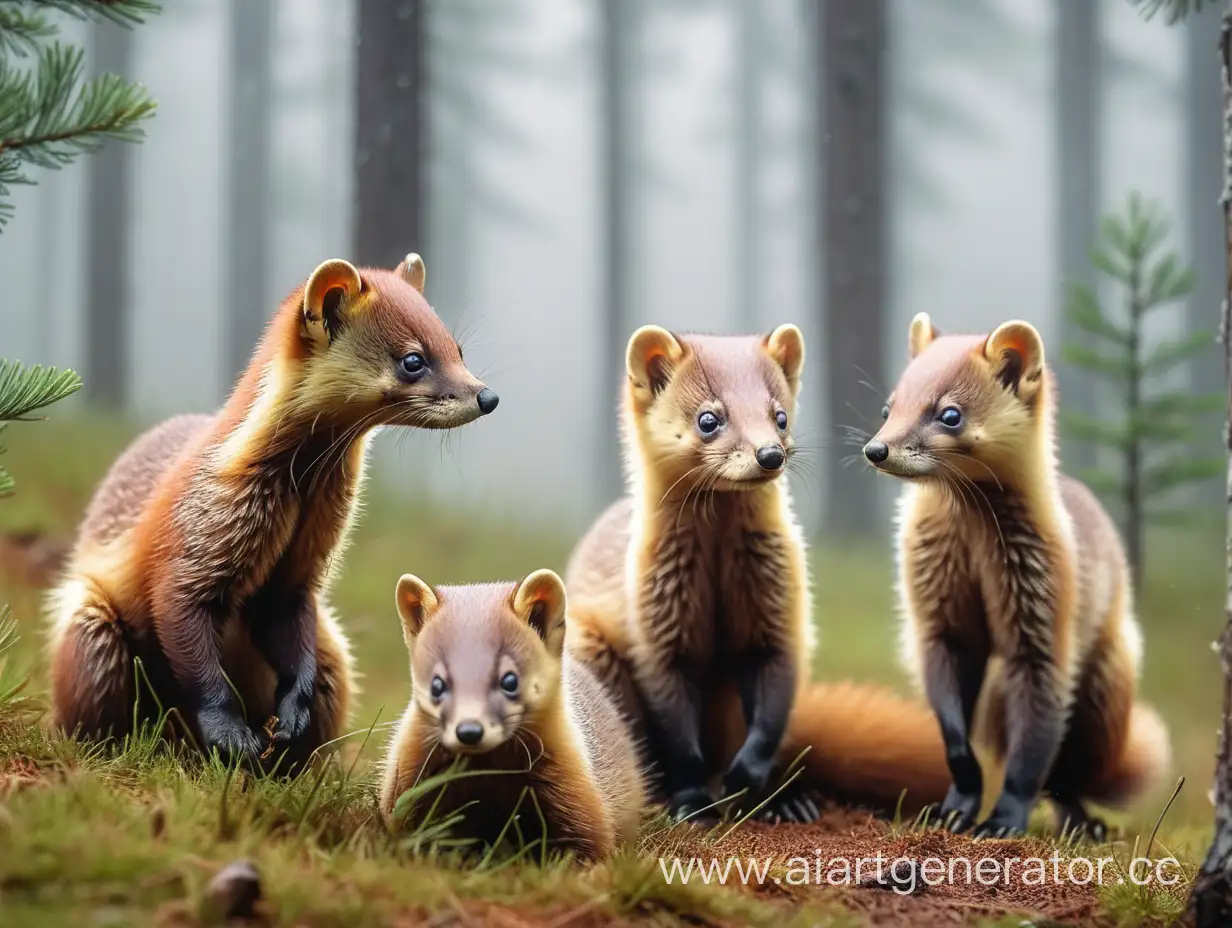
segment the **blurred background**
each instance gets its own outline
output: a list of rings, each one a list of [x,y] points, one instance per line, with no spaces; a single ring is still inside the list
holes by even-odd
[[[391,267],[409,250],[426,256],[428,299],[465,345],[468,362],[502,396],[499,412],[452,436],[384,434],[377,442],[375,505],[338,593],[352,628],[373,642],[371,698],[405,692],[404,663],[388,607],[394,576],[410,568],[434,582],[508,576],[562,562],[578,532],[620,491],[616,403],[626,337],[641,323],[724,333],[762,331],[789,320],[804,329],[809,350],[798,437],[815,465],[793,477],[802,518],[816,542],[823,671],[899,679],[890,661],[890,484],[843,460],[855,451],[846,430],[875,429],[885,396],[905,362],[908,319],[924,309],[944,331],[985,331],[1013,317],[1039,326],[1059,371],[1065,404],[1096,418],[1118,414],[1122,396],[1079,366],[1060,365],[1061,346],[1084,337],[1065,311],[1069,285],[1085,282],[1114,312],[1123,296],[1088,260],[1100,219],[1137,190],[1172,222],[1168,241],[1194,269],[1192,292],[1151,314],[1142,334],[1153,345],[1208,332],[1209,348],[1168,369],[1169,386],[1183,394],[1221,393],[1224,367],[1213,338],[1222,294],[1221,139],[1216,4],[1172,30],[1119,0],[174,0],[138,29],[65,22],[65,37],[86,46],[93,71],[115,71],[147,85],[159,106],[142,145],[115,144],[14,194],[15,216],[0,235],[0,355],[77,368],[86,389],[50,414],[73,425],[22,426],[6,435],[19,494],[0,513],[11,532],[70,532],[91,487],[131,431],[167,414],[217,408],[279,301],[327,257]],[[1198,781],[1186,798],[1203,807],[1218,709],[1217,667],[1206,646],[1220,626],[1222,482],[1206,475],[1182,488],[1187,527],[1153,532],[1142,608],[1148,631],[1147,690],[1173,718],[1186,715],[1180,750]],[[1066,438],[1066,465],[1117,464],[1115,456]],[[1193,444],[1194,457],[1220,451],[1217,416]]]

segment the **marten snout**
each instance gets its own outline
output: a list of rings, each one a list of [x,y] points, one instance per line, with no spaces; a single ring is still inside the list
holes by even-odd
[[[474,720],[465,720],[457,724],[454,730],[455,736],[460,744],[469,747],[473,747],[479,744],[483,739],[484,727],[481,722]]]
[[[776,443],[769,443],[759,447],[755,453],[755,457],[760,467],[764,470],[770,472],[776,471],[782,468],[786,459],[782,446]]]
[[[495,392],[485,386],[477,395],[477,403],[482,415],[488,415],[496,409],[499,402],[499,397]]]

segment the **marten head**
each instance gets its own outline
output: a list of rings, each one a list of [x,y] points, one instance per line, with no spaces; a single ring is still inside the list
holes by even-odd
[[[884,425],[864,447],[865,458],[880,472],[902,478],[969,479],[984,482],[998,482],[1035,459],[1046,441],[1050,379],[1045,364],[1044,346],[1038,331],[1026,321],[1008,321],[987,336],[942,336],[923,312],[912,320],[909,335],[910,362],[882,411]]]
[[[459,346],[423,296],[426,272],[422,258],[411,253],[392,271],[371,268],[357,269],[345,260],[335,259],[321,264],[292,299],[294,334],[301,360],[299,386],[292,399],[305,413],[372,425],[406,425],[424,428],[446,429],[463,425],[496,409],[499,397],[466,369]]]
[[[766,336],[678,336],[656,326],[643,326],[632,335],[626,352],[628,414],[646,466],[653,469],[658,477],[686,490],[697,486],[722,491],[754,488],[780,476],[794,450],[791,432],[804,357],[804,341],[799,328],[785,323]]]
[[[519,583],[432,587],[411,574],[402,576],[397,585],[396,600],[411,661],[414,704],[431,725],[442,748],[451,755],[486,753],[510,741],[521,731],[534,731],[538,721],[554,705],[561,682],[561,659],[565,636],[566,597],[563,582],[552,570],[535,571]],[[539,748],[532,738],[527,743],[532,750]]]

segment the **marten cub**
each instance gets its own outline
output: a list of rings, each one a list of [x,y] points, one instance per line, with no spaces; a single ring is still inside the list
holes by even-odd
[[[876,470],[907,481],[901,500],[898,551],[904,658],[931,701],[945,741],[953,783],[937,812],[956,831],[972,827],[982,804],[983,780],[969,738],[975,725],[1006,763],[1003,791],[976,834],[1001,836],[1022,833],[1041,789],[1053,798],[1065,826],[1102,837],[1105,827],[1084,810],[1083,800],[1125,803],[1157,782],[1169,764],[1168,734],[1155,712],[1133,702],[1142,647],[1123,547],[1110,518],[1086,486],[1060,473],[1055,448],[1056,391],[1039,333],[1028,322],[1006,322],[989,335],[941,336],[923,312],[910,323],[909,342],[911,360],[883,410],[885,424],[863,451]]]
[[[784,474],[795,450],[792,432],[804,358],[804,338],[794,325],[781,325],[767,336],[725,337],[674,334],[653,325],[637,330],[627,346],[624,427],[630,493],[601,516],[573,553],[566,575],[572,605],[569,647],[611,690],[647,744],[646,760],[673,815],[712,818],[719,779],[727,797],[743,791],[742,805],[770,817],[808,821],[818,814],[812,793],[893,809],[906,789],[906,811],[942,797],[948,777],[941,743],[925,709],[872,687],[810,685],[813,631],[805,541],[795,518]],[[784,767],[807,749],[802,775],[793,787],[768,797]]]
[[[412,699],[387,750],[380,801],[386,816],[392,814],[399,795],[462,758],[469,770],[493,771],[492,775],[456,778],[417,800],[408,819],[419,823],[435,804],[437,822],[458,811],[464,816],[462,831],[479,839],[493,842],[520,807],[518,831],[528,840],[543,839],[587,859],[602,857],[618,845],[635,841],[645,794],[631,735],[612,701],[586,668],[562,653],[568,619],[563,581],[550,570],[538,570],[518,583],[433,588],[411,574],[401,577],[395,594],[411,665]],[[531,800],[522,794],[530,788],[547,827],[547,835],[532,834],[540,823]]]
[[[152,719],[159,705],[179,721],[171,736],[186,735],[202,748],[253,761],[268,747],[255,731],[276,715],[275,741],[293,764],[342,733],[353,685],[347,641],[325,602],[330,573],[339,562],[362,489],[369,436],[380,425],[442,429],[458,427],[494,410],[498,398],[466,369],[458,346],[423,297],[424,264],[412,254],[394,270],[357,269],[344,260],[326,261],[282,303],[225,406],[214,415],[183,415],[164,422],[138,438],[110,469],[88,508],[62,580],[51,594],[51,657],[54,722],[85,737],[124,736],[137,721]],[[133,671],[139,658],[145,674]]]

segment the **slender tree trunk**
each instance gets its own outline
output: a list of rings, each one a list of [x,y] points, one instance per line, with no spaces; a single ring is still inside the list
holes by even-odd
[[[90,399],[103,407],[121,408],[126,400],[130,303],[129,259],[130,255],[131,145],[114,140],[105,142],[101,150],[86,160],[88,197],[87,284],[85,332],[84,386]],[[97,73],[129,74],[132,51],[132,30],[104,20],[92,25],[94,69]]]
[[[603,329],[599,423],[610,423],[615,390],[624,378],[624,347],[632,331],[629,323],[628,286],[632,269],[628,256],[631,185],[631,119],[629,95],[630,67],[630,46],[634,38],[640,0],[601,0],[600,11],[603,46],[601,64],[601,115],[602,203],[604,223],[602,301]],[[617,430],[606,424],[598,430],[599,487],[605,500],[619,493],[621,485],[620,452]]]
[[[361,264],[391,268],[409,252],[426,252],[428,90],[426,37],[428,0],[364,0],[358,4],[358,48],[356,58],[356,206],[354,223],[355,259]]]
[[[1215,791],[1215,835],[1205,860],[1193,885],[1186,913],[1186,921],[1198,928],[1222,928],[1232,923],[1232,4],[1230,0],[1222,25],[1219,48],[1224,100],[1223,118],[1224,144],[1222,203],[1224,222],[1224,296],[1221,331],[1224,345],[1226,384],[1229,401],[1229,417],[1224,439],[1230,456],[1225,498],[1228,514],[1228,536],[1226,550],[1228,579],[1225,604],[1226,624],[1218,645],[1224,681],[1223,714],[1217,760]]]
[[[1124,488],[1125,522],[1124,532],[1126,537],[1127,555],[1135,588],[1140,590],[1143,558],[1142,451],[1138,438],[1131,437],[1126,447],[1125,463],[1126,467]],[[1137,373],[1140,361],[1142,317],[1141,283],[1135,269],[1130,269],[1128,313],[1129,319],[1127,353],[1131,370],[1126,387],[1126,420],[1132,423],[1139,421],[1141,402],[1141,381]]]
[[[1187,164],[1184,175],[1188,208],[1189,244],[1195,270],[1195,286],[1188,303],[1187,326],[1190,332],[1211,331],[1213,342],[1216,325],[1212,310],[1222,299],[1224,253],[1218,203],[1223,168],[1221,124],[1216,115],[1223,107],[1219,71],[1215,66],[1221,8],[1211,2],[1188,17],[1184,26],[1184,56],[1187,91]],[[1225,384],[1220,353],[1212,350],[1193,359],[1191,374],[1191,387],[1197,396],[1221,393]],[[1200,507],[1204,510],[1213,505],[1221,492],[1218,480],[1201,482],[1196,489],[1200,496]],[[1205,438],[1195,453],[1203,458],[1218,452],[1214,434]]]
[[[736,168],[737,208],[735,244],[736,254],[732,266],[738,277],[736,289],[740,303],[737,316],[741,330],[748,333],[757,332],[762,324],[760,312],[761,225],[760,202],[759,142],[762,134],[761,113],[761,0],[736,0],[738,9],[738,104]]]
[[[885,72],[886,10],[884,0],[828,0],[821,9],[822,51],[820,96],[824,102],[821,191],[824,198],[825,295],[824,364],[829,381],[831,430],[847,424],[872,429],[883,398],[876,392],[886,389],[883,355],[887,284],[885,159],[887,154],[885,107],[887,85]],[[831,532],[868,534],[877,527],[875,483],[862,469],[831,466],[828,479],[828,528]]]
[[[1099,4],[1090,0],[1056,0],[1056,132],[1058,284],[1056,295],[1060,321],[1061,342],[1085,342],[1086,335],[1069,321],[1065,308],[1071,283],[1095,284],[1095,275],[1088,256],[1097,236],[1101,199],[1101,46]],[[1055,367],[1062,405],[1091,416],[1097,412],[1097,394],[1092,376],[1074,365],[1060,364]],[[1095,465],[1093,446],[1063,438],[1062,457],[1067,468],[1077,470]]]
[[[270,202],[269,180],[272,3],[232,0],[230,7],[230,82],[228,212],[226,243],[228,292],[239,296],[226,303],[224,356],[228,381],[232,383],[249,362],[266,322],[275,308],[268,303],[269,226]]]

